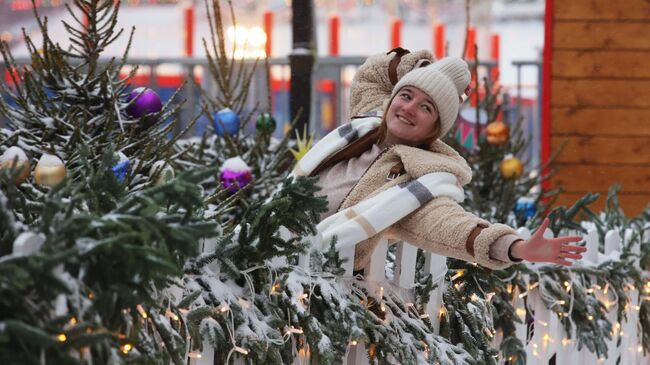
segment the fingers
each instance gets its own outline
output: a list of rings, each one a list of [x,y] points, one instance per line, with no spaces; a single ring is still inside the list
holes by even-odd
[[[572,262],[566,260],[558,259],[554,261],[557,264],[565,266],[571,266],[572,264]]]
[[[587,248],[583,246],[578,246],[566,245],[562,245],[564,246],[560,246],[560,251],[563,252],[571,252],[582,253],[587,251]]]
[[[573,259],[581,259],[582,257],[582,255],[575,253],[561,252],[559,256],[560,258]]]
[[[584,238],[580,236],[561,236],[563,237],[559,237],[552,239],[556,242],[558,242],[562,244],[572,243],[579,242],[584,240]]]
[[[550,220],[547,216],[543,221],[541,225],[540,224],[540,228],[546,229],[546,227],[547,229],[550,223]]]
[[[542,223],[539,227],[535,233],[535,235],[539,234],[543,234],[548,227],[550,223],[550,220],[547,218],[545,218]]]

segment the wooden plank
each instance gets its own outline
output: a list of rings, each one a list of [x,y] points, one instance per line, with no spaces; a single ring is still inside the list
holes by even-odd
[[[597,49],[620,50],[646,50],[650,49],[650,37],[646,36],[650,33],[650,22],[628,22],[624,23],[616,22],[605,22],[559,21],[554,23],[554,31],[553,48],[570,49]]]
[[[553,137],[565,135],[598,136],[650,136],[650,108],[646,109],[623,109],[617,108],[611,109],[605,108],[557,107],[552,109],[551,114],[552,121],[551,124],[551,132]]]
[[[631,193],[645,193],[650,194],[650,166],[646,165],[608,165],[586,164],[555,164],[554,166],[557,170],[555,175],[551,179],[553,187],[562,186],[565,191],[570,192],[599,191],[607,191],[613,184],[622,184],[622,192]]]
[[[621,193],[618,197],[621,206],[625,213],[626,217],[633,217],[638,215],[643,212],[650,202],[650,194],[625,194]],[[561,205],[570,206],[574,204],[577,200],[587,194],[586,193],[564,193],[560,194],[557,201],[554,205],[556,207]],[[588,206],[591,210],[597,213],[603,210],[605,201],[607,194],[606,192],[601,192],[599,200]]]
[[[650,78],[650,67],[648,67],[647,60],[650,59],[650,50],[642,51],[612,51],[590,50],[572,51],[574,50],[558,50],[554,52],[553,63],[553,76],[567,77],[600,78],[604,77],[615,78]]]
[[[650,2],[646,0],[628,0],[622,1],[600,0],[571,0],[567,1],[560,1],[554,2],[554,18],[558,20],[565,19],[604,20],[635,20],[650,19]]]
[[[576,80],[558,79],[553,79],[551,93],[551,106],[584,106],[615,107],[650,108],[650,79],[634,80],[596,80],[580,79]]]
[[[568,137],[557,137],[551,139],[551,151],[558,151],[565,142],[564,148],[556,160],[557,163],[589,163],[612,164],[650,164],[650,137],[579,137],[572,136]]]

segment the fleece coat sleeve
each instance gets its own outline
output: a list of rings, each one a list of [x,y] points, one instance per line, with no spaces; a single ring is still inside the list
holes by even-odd
[[[503,261],[490,257],[490,247],[501,238],[516,234],[515,230],[504,224],[492,224],[466,211],[459,205],[451,199],[446,197],[439,197],[433,199],[424,206],[401,220],[391,228],[387,235],[398,240],[403,240],[427,251],[476,263],[491,269],[501,269],[511,265],[511,261]],[[474,257],[468,252],[466,244],[470,233],[479,225],[486,226],[474,240]]]

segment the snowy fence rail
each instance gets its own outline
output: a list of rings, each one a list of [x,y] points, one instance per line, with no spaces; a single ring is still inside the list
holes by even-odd
[[[524,344],[527,356],[527,365],[574,365],[578,364],[631,365],[650,364],[650,357],[643,355],[640,342],[639,307],[643,299],[636,287],[628,290],[630,301],[626,320],[621,323],[616,322],[617,303],[613,298],[607,298],[607,288],[599,296],[600,300],[610,303],[608,317],[613,325],[612,339],[608,341],[608,357],[600,359],[586,348],[578,349],[575,333],[570,336],[563,329],[556,313],[548,309],[543,299],[543,285],[532,284],[525,293],[515,293],[513,306],[522,323],[516,323],[516,335]],[[405,242],[398,242],[396,246],[393,275],[392,279],[386,276],[388,241],[382,239],[373,253],[370,262],[364,269],[364,278],[368,288],[372,288],[376,297],[380,297],[387,291],[400,295],[405,304],[412,301],[415,278],[417,248]],[[596,229],[592,229],[584,236],[588,250],[580,265],[595,266],[610,260],[618,261],[623,248],[631,239],[632,231],[627,229],[622,240],[619,231],[611,230],[605,234],[604,252],[599,252],[599,237]],[[446,289],[444,277],[447,272],[446,257],[430,253],[425,253],[425,269],[427,274],[432,274],[437,287],[432,291],[430,300],[425,310],[436,332],[439,330],[443,294]],[[340,362],[347,365],[369,365],[366,347],[362,341],[355,341],[349,345],[346,357]],[[214,349],[205,341],[202,353],[188,353],[188,365],[214,365]],[[353,277],[354,246],[339,251],[340,256],[347,259],[344,276]],[[305,255],[300,258],[298,265],[304,269],[308,268],[309,257]],[[209,240],[204,243],[204,252],[211,252],[214,248],[214,240]],[[524,238],[529,238],[532,234],[527,228],[520,228],[517,233]],[[298,356],[292,365],[312,363],[303,356]],[[637,240],[631,248],[632,253],[640,254],[640,246]],[[493,343],[495,348],[499,348],[500,336],[495,336]],[[239,357],[233,364],[239,365],[246,363]],[[507,359],[500,359],[498,364],[506,364]],[[552,232],[548,229],[544,236],[551,236]],[[633,264],[639,269],[639,258]],[[314,246],[321,247],[321,242],[314,242]],[[538,264],[529,264],[534,271]],[[562,283],[569,289],[571,284]],[[645,240],[650,239],[648,231]]]

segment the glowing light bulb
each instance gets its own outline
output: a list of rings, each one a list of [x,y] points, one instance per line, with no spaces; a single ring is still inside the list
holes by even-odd
[[[244,355],[246,355],[250,352],[248,350],[238,346],[236,346],[235,345],[234,350]]]
[[[142,317],[142,318],[147,319],[148,317],[147,313],[146,312],[143,307],[139,304],[136,307],[136,308],[138,312]]]
[[[251,46],[256,47],[260,47],[265,45],[267,41],[267,35],[261,27],[256,26],[251,28],[250,29],[248,33],[248,39]]]
[[[458,271],[455,275],[451,277],[451,281],[453,281],[463,276],[465,272],[465,270],[462,270],[462,269]]]

